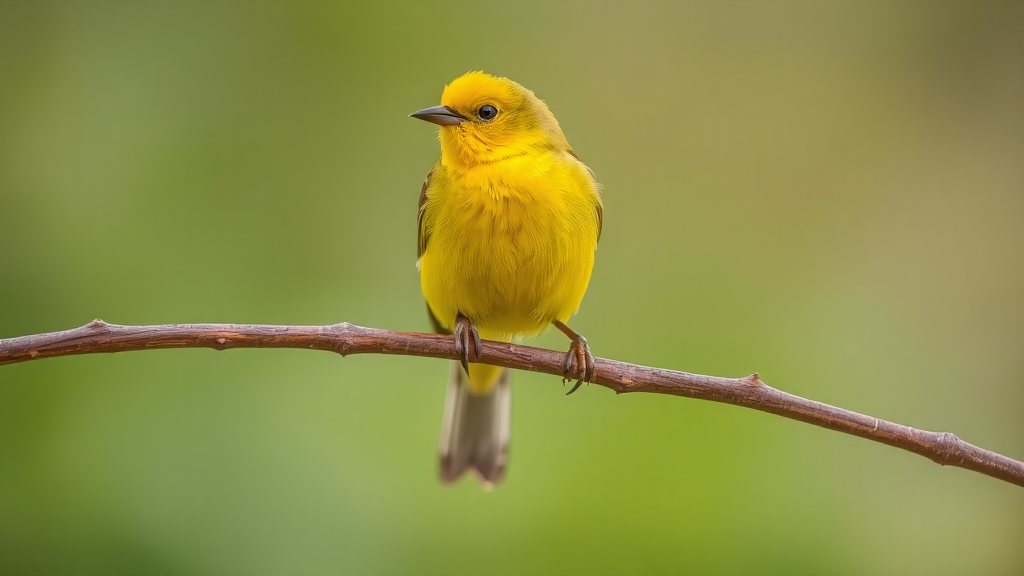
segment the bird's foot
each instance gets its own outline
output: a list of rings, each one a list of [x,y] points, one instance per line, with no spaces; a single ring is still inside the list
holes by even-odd
[[[455,348],[460,357],[461,363],[468,377],[469,374],[468,367],[469,361],[474,361],[479,359],[482,349],[482,345],[480,337],[477,330],[470,320],[461,314],[457,316],[454,332],[454,338]]]
[[[570,395],[578,389],[583,382],[591,383],[595,375],[595,360],[591,353],[586,339],[582,336],[577,334],[573,338],[567,353],[563,369],[563,384],[577,377],[576,383],[566,395]]]

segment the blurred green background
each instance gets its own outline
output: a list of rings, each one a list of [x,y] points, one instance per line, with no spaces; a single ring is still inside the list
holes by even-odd
[[[416,202],[423,177],[439,155],[435,128],[405,115],[438,102],[444,83],[473,68],[511,77],[546,99],[574,147],[606,186],[604,232],[589,293],[572,325],[588,337],[597,356],[733,377],[755,372],[782,390],[917,427],[941,431],[1020,459],[1024,450],[1024,9],[1010,2],[379,3],[4,2],[0,6],[0,338],[70,328],[99,317],[115,323],[236,322],[323,324],[344,320],[375,327],[429,331],[414,262]],[[448,489],[437,481],[436,453],[447,367],[442,361],[287,350],[182,350],[65,358],[0,367],[0,574],[730,574],[1020,574],[1024,569],[1024,489],[890,448],[754,411],[706,402],[641,395],[621,397],[593,385],[567,399],[557,377],[515,374],[512,458],[507,482],[488,494],[470,480]],[[564,337],[547,333],[537,344],[565,349]]]

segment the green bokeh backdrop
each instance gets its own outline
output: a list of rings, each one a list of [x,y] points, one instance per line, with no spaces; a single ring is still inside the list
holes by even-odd
[[[589,293],[574,323],[599,356],[717,375],[760,373],[768,383],[794,393],[921,428],[955,432],[967,441],[1024,459],[1024,11],[1019,3],[948,2],[382,3],[3,2],[0,6],[0,338],[70,328],[98,317],[121,324],[190,322],[353,323],[404,330],[429,330],[414,266],[415,204],[422,179],[439,154],[434,128],[405,115],[436,103],[445,82],[479,68],[521,81],[549,103],[573,145],[606,187],[604,232]],[[667,397],[623,396],[592,386],[567,399],[556,377],[515,374],[512,459],[506,484],[487,494],[469,480],[447,489],[436,480],[436,449],[447,367],[442,361],[282,350],[183,350],[65,358],[0,367],[0,574],[639,574],[643,573],[1020,574],[1024,569],[1024,489],[883,446],[746,409]],[[563,349],[561,335],[547,333],[537,343]]]

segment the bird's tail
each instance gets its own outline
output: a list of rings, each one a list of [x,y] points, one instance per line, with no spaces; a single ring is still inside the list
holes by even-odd
[[[443,483],[453,483],[468,469],[472,469],[487,489],[500,482],[504,476],[508,454],[510,431],[510,385],[511,371],[507,368],[500,368],[478,364],[470,365],[473,385],[459,362],[452,362],[444,411],[440,444],[440,472]]]

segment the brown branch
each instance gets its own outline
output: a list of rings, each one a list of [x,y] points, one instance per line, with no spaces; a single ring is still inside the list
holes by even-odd
[[[445,336],[387,331],[342,323],[325,326],[302,326],[203,324],[132,326],[115,325],[96,320],[87,325],[67,331],[19,337],[0,340],[0,365],[74,354],[105,353],[150,349],[206,347],[221,350],[232,348],[304,348],[336,352],[342,355],[372,353],[457,359],[452,339]],[[644,392],[704,399],[747,407],[864,438],[913,452],[938,463],[972,470],[1024,487],[1024,463],[966,443],[953,434],[924,431],[805,399],[767,386],[756,373],[744,378],[714,377],[636,365],[597,358],[595,383],[610,388],[617,393]],[[480,361],[489,364],[561,376],[565,353],[514,344],[484,341]]]

